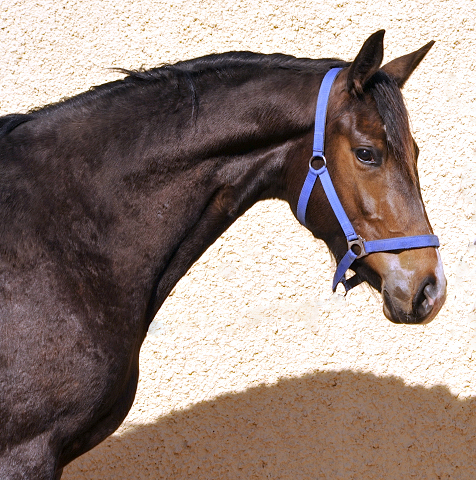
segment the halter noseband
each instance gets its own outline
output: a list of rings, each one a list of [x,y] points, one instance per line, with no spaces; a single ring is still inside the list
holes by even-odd
[[[328,98],[334,81],[341,68],[334,68],[326,73],[322,82],[318,96],[315,119],[313,154],[309,162],[309,170],[300,194],[297,206],[297,218],[305,226],[305,215],[311,193],[318,176],[332,208],[346,237],[348,246],[347,252],[337,266],[333,281],[332,288],[334,292],[340,282],[344,285],[346,292],[363,281],[356,275],[346,281],[345,274],[355,260],[376,252],[403,250],[430,247],[439,247],[439,241],[437,236],[431,234],[366,241],[356,233],[349,220],[337,195],[328,171],[324,150],[325,129]],[[315,169],[312,165],[313,159],[320,159],[325,164],[319,169]]]

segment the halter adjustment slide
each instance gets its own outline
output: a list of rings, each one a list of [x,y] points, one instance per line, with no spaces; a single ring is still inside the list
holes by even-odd
[[[358,259],[368,255],[366,251],[365,245],[366,243],[364,239],[358,235],[358,238],[356,239],[351,240],[347,240],[348,250],[350,250],[356,255],[355,259]]]

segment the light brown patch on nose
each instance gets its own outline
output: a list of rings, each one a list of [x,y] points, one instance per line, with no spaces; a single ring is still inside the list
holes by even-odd
[[[392,321],[399,323],[405,323],[416,324],[427,323],[434,318],[444,303],[446,296],[446,282],[439,252],[433,248],[425,248],[404,251],[398,254],[383,253],[370,255],[367,260],[382,277],[382,293],[384,304],[384,314]]]

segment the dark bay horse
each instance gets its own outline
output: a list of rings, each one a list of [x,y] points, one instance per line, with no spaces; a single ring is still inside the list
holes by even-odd
[[[341,67],[329,95],[325,138],[328,169],[343,208],[358,234],[367,240],[432,234],[420,193],[416,163],[417,153],[400,90],[433,43],[380,67],[383,56],[383,30],[368,38],[352,63],[334,59],[316,60],[238,52],[204,57],[147,71],[128,72],[126,79],[102,85],[76,97],[21,115],[9,115],[0,119],[0,479],[58,479],[64,466],[108,437],[121,423],[133,403],[138,377],[139,352],[150,322],[176,283],[214,240],[253,204],[264,198],[286,199],[295,215],[312,150],[315,104],[323,77],[332,67]],[[385,315],[395,323],[425,323],[435,316],[445,300],[446,282],[437,248],[429,247],[374,253],[355,261],[352,267],[360,278],[382,293]],[[347,253],[346,239],[320,184],[314,187],[306,211],[306,225],[316,237],[324,240],[338,261]]]

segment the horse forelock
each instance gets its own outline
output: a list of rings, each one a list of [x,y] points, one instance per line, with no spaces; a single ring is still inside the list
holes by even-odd
[[[413,140],[411,132],[408,114],[401,91],[395,80],[384,72],[380,70],[371,79],[367,87],[367,91],[371,94],[376,104],[378,112],[385,128],[388,148],[394,156],[401,169],[410,175],[412,181],[416,181],[415,174]]]

